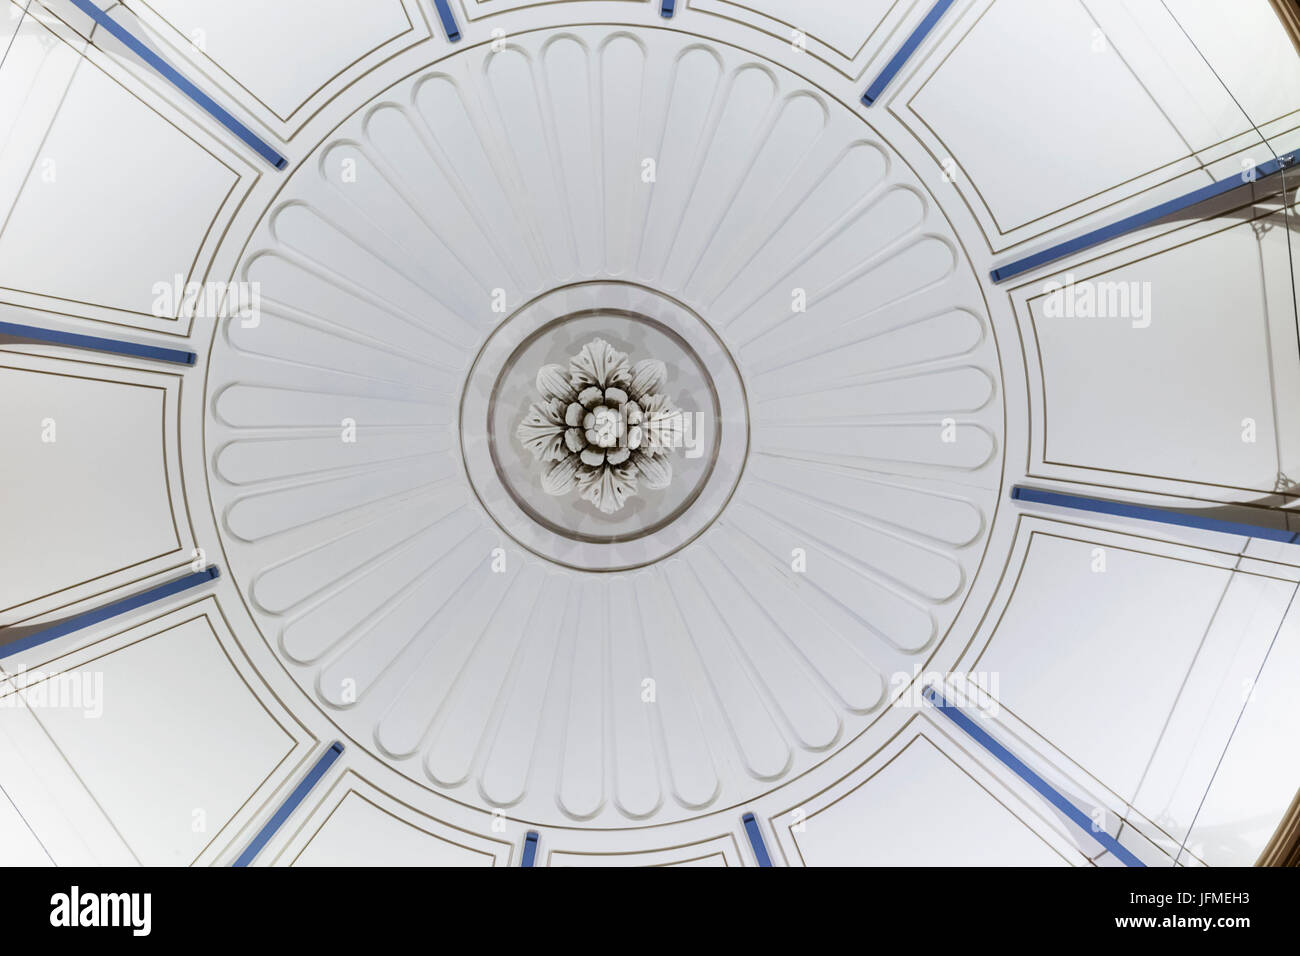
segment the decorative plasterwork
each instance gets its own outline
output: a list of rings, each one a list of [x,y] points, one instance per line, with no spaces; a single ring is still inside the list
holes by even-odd
[[[631,365],[628,356],[601,339],[594,339],[569,361],[568,369],[554,363],[540,368],[535,382],[543,400],[532,405],[517,431],[517,436],[539,463],[547,463],[541,479],[545,492],[560,497],[574,490],[606,514],[620,510],[642,481],[646,489],[664,489],[671,482],[672,468],[667,456],[675,435],[681,432],[681,413],[659,389],[668,376],[665,362],[648,358]]]

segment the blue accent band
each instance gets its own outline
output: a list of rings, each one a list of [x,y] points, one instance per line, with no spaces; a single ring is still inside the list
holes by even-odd
[[[661,9],[661,16],[664,18],[672,18],[675,11],[675,0],[662,0]]]
[[[434,0],[435,6],[449,40],[457,43],[462,37],[451,9],[447,0]]]
[[[525,838],[521,863],[521,867],[530,868],[534,868],[539,836],[536,831],[528,831]]]
[[[219,570],[214,564],[202,571],[192,573],[141,593],[55,623],[0,646],[0,658],[4,658],[97,624],[183,591],[205,584],[219,576]],[[4,637],[5,629],[0,629],[0,640]]]
[[[0,321],[0,334],[24,339],[118,354],[170,362],[175,364],[194,365],[196,358],[194,352],[128,342],[112,339],[53,330],[38,327]]]
[[[926,16],[896,53],[862,96],[862,102],[867,106],[872,106],[887,86],[901,69],[951,6],[954,0],[937,0]]]
[[[1010,496],[1015,500],[1174,525],[1291,544],[1300,543],[1300,533],[1292,531],[1206,517],[1165,509],[1014,486]]]
[[[1091,818],[1013,755],[1010,751],[981,728],[957,706],[949,702],[931,687],[927,687],[922,695],[963,730],[1097,842],[1128,866],[1144,868],[1145,864],[1105,831],[1093,832]]]
[[[136,37],[89,0],[70,0],[73,4],[130,49],[158,73],[278,169],[283,169],[287,162],[285,158]]]
[[[771,867],[772,865],[762,834],[753,812],[748,812],[743,815],[742,819],[747,836],[760,867]]]
[[[335,741],[321,757],[250,843],[241,855],[231,866],[235,867],[247,867],[276,833],[343,752],[344,748],[343,743]]]
[[[1055,260],[1094,246],[1149,224],[1188,207],[1204,202],[1249,184],[1254,181],[1274,175],[1295,164],[1300,158],[1300,151],[1295,151],[1255,167],[1253,180],[1247,180],[1240,174],[1229,177],[1087,233],[992,270],[991,275],[994,282],[1000,282]]]

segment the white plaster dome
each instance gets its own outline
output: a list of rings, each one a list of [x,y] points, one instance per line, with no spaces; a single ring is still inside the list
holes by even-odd
[[[888,678],[926,660],[949,627],[981,558],[1000,473],[1002,421],[999,362],[972,268],[926,188],[868,124],[791,71],[726,45],[660,30],[584,27],[517,34],[503,51],[473,47],[399,82],[354,112],[290,176],[247,243],[237,277],[261,285],[261,325],[229,321],[217,335],[208,378],[212,491],[232,575],[284,663],[351,740],[454,800],[485,801],[529,822],[613,826],[684,819],[794,781],[882,717]],[[490,402],[513,408],[496,432],[508,456],[522,396],[531,402],[537,361],[504,382],[505,337],[561,356],[599,335],[632,350],[643,322],[664,323],[644,357],[665,361],[672,400],[722,433],[704,472],[682,450],[670,459],[690,497],[638,515],[604,514],[577,496],[552,500],[545,516],[510,501],[511,468],[485,464]],[[648,679],[659,704],[641,700]]]

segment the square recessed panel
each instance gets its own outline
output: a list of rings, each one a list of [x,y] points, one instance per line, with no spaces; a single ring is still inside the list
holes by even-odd
[[[1187,849],[1213,866],[1253,866],[1287,812],[1300,787],[1300,769],[1291,757],[1300,738],[1300,709],[1296,705],[1296,674],[1300,672],[1300,603],[1296,603],[1277,631],[1261,677],[1251,692],[1203,803],[1196,806],[1196,824],[1187,838]]]
[[[1217,855],[1232,850],[1231,857],[1263,846],[1300,782],[1300,768],[1289,762],[1273,760],[1260,752],[1269,746],[1284,750],[1295,736],[1289,729],[1300,726],[1286,684],[1298,671],[1295,664],[1300,648],[1300,615],[1293,616],[1289,629],[1278,630],[1297,587],[1294,581],[1238,572],[1233,576],[1161,738],[1132,806],[1160,829],[1135,821],[1144,834],[1175,856],[1193,820],[1206,824],[1204,799],[1213,782],[1239,797],[1235,804],[1252,812],[1224,814],[1202,829],[1203,838],[1186,846],[1187,853],[1216,865],[1225,861]],[[1221,775],[1220,761],[1228,748],[1259,762],[1226,778]],[[1253,685],[1266,659],[1268,663],[1259,686]],[[1242,721],[1243,705],[1252,718]],[[1273,807],[1273,820],[1267,820],[1269,805]],[[1240,866],[1254,861],[1236,859]]]
[[[1110,50],[1096,51],[1092,41],[1100,29],[1077,0],[997,0],[940,64],[911,101],[911,108],[938,137],[959,168],[959,175],[973,184],[1003,234],[1188,155],[1188,147],[1120,57]]]
[[[364,866],[439,867],[492,866],[495,861],[493,854],[456,842],[453,838],[425,830],[397,816],[354,791],[349,791],[293,862],[294,866]]]
[[[228,0],[149,0],[148,6],[186,38],[202,48],[191,56],[211,59],[251,96],[282,120],[287,120],[297,108],[371,51],[415,28],[401,2],[394,0],[279,0],[265,3],[232,3]]]
[[[133,643],[67,672],[95,682],[86,700],[99,703],[91,708],[44,708],[31,710],[142,865],[187,865],[196,858],[294,748],[294,741],[259,701],[226,656],[206,618],[196,618]]]
[[[804,831],[792,833],[803,861],[807,866],[1061,866],[1069,864],[1005,805],[925,737],[917,737],[867,780],[828,807],[807,817]]]
[[[595,848],[603,843],[584,834],[580,839],[592,849],[581,851],[574,849],[550,849],[551,843],[560,842],[571,848],[573,844],[573,834],[550,833],[544,836],[542,865],[550,867],[659,867],[663,866],[720,867],[744,865],[736,839],[734,834],[659,850],[648,850],[619,853],[598,852]]]
[[[1104,273],[1057,276],[1057,283],[1075,282],[1058,296],[1037,295],[1029,304],[1044,378],[1045,462],[1272,492],[1282,464],[1278,459],[1274,383],[1296,384],[1281,378],[1295,362],[1294,336],[1285,230],[1275,227],[1257,236],[1254,223],[1243,223]],[[1277,414],[1294,421],[1293,411],[1282,404]],[[1270,332],[1271,305],[1291,314],[1277,314]],[[1291,331],[1290,351],[1281,343]]]
[[[88,59],[78,65],[64,96],[48,118],[48,130],[33,155],[19,155],[13,150],[0,151],[0,181],[9,181],[14,168],[28,169],[0,236],[0,287],[64,300],[62,308],[76,311],[100,305],[153,318],[176,319],[177,301],[160,301],[160,288],[186,282],[195,274],[197,259],[237,179],[235,172]]]
[[[177,550],[180,546],[167,476],[164,443],[167,394],[163,388],[95,378],[96,366],[59,364],[68,374],[0,366],[0,443],[0,499],[7,504],[0,544],[0,609],[15,607]],[[14,356],[14,364],[27,361]]]
[[[1011,599],[986,650],[972,669],[983,675],[986,691],[995,692],[1002,705],[1124,799],[1132,799],[1231,576],[1230,570],[1114,547],[1105,547],[1105,571],[1096,572],[1095,543],[1034,533]]]
[[[1300,111],[1300,55],[1270,2],[1224,2],[1220,0],[1165,0],[1168,8],[1236,102],[1223,110],[1239,125],[1247,121],[1262,127],[1279,118]]]
[[[725,13],[727,7],[746,8],[765,15],[775,21],[789,26],[792,34],[796,30],[825,44],[848,60],[853,60],[871,35],[898,3],[898,0],[854,0],[846,3],[842,0],[801,0],[796,5],[784,0],[749,0],[743,4],[723,0],[720,9]]]

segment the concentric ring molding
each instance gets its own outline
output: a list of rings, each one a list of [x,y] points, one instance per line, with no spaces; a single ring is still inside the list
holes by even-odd
[[[705,531],[729,502],[747,459],[750,433],[745,392],[732,356],[706,323],[679,302],[633,283],[602,281],[565,285],[528,303],[494,329],[475,358],[459,408],[460,451],[475,495],[501,529],[530,551],[557,564],[581,571],[620,571],[646,566],[677,552]],[[676,344],[683,356],[674,369],[672,388],[687,395],[682,416],[703,422],[698,437],[700,466],[694,467],[684,448],[668,455],[679,487],[653,497],[677,504],[673,511],[641,521],[596,520],[582,513],[595,510],[566,501],[552,503],[552,511],[564,526],[532,511],[512,483],[541,484],[536,474],[509,477],[500,448],[516,442],[509,406],[495,407],[503,389],[502,374],[521,350],[536,347],[538,336],[560,344],[567,340],[567,328],[585,329],[582,339],[647,329],[662,342]],[[691,476],[680,475],[683,469],[697,472]],[[534,375],[525,373],[530,386]]]
[[[205,432],[213,503],[231,573],[284,667],[347,737],[411,780],[460,802],[546,825],[624,827],[675,822],[747,801],[804,777],[886,715],[886,683],[930,659],[961,605],[983,553],[1002,467],[1001,371],[976,280],[948,224],[920,182],[858,115],[790,71],[728,45],[671,31],[594,26],[516,34],[504,52],[473,46],[394,85],[343,122],[288,179],[247,244],[236,277],[262,284],[261,324],[223,324],[209,361]],[[516,305],[557,286],[598,279],[636,282],[680,300],[706,320],[736,358],[748,397],[752,435],[745,475],[714,525],[674,556],[638,572],[591,575],[560,567],[513,545],[488,518],[469,487],[458,451],[456,406],[470,362],[501,317],[489,308],[495,289]],[[872,729],[881,741],[901,719],[892,715]],[[356,442],[341,441],[344,418],[356,422]],[[495,548],[506,549],[505,572],[491,571]],[[655,158],[654,182],[643,182],[644,158]],[[645,679],[654,679],[655,703],[642,701]]]

